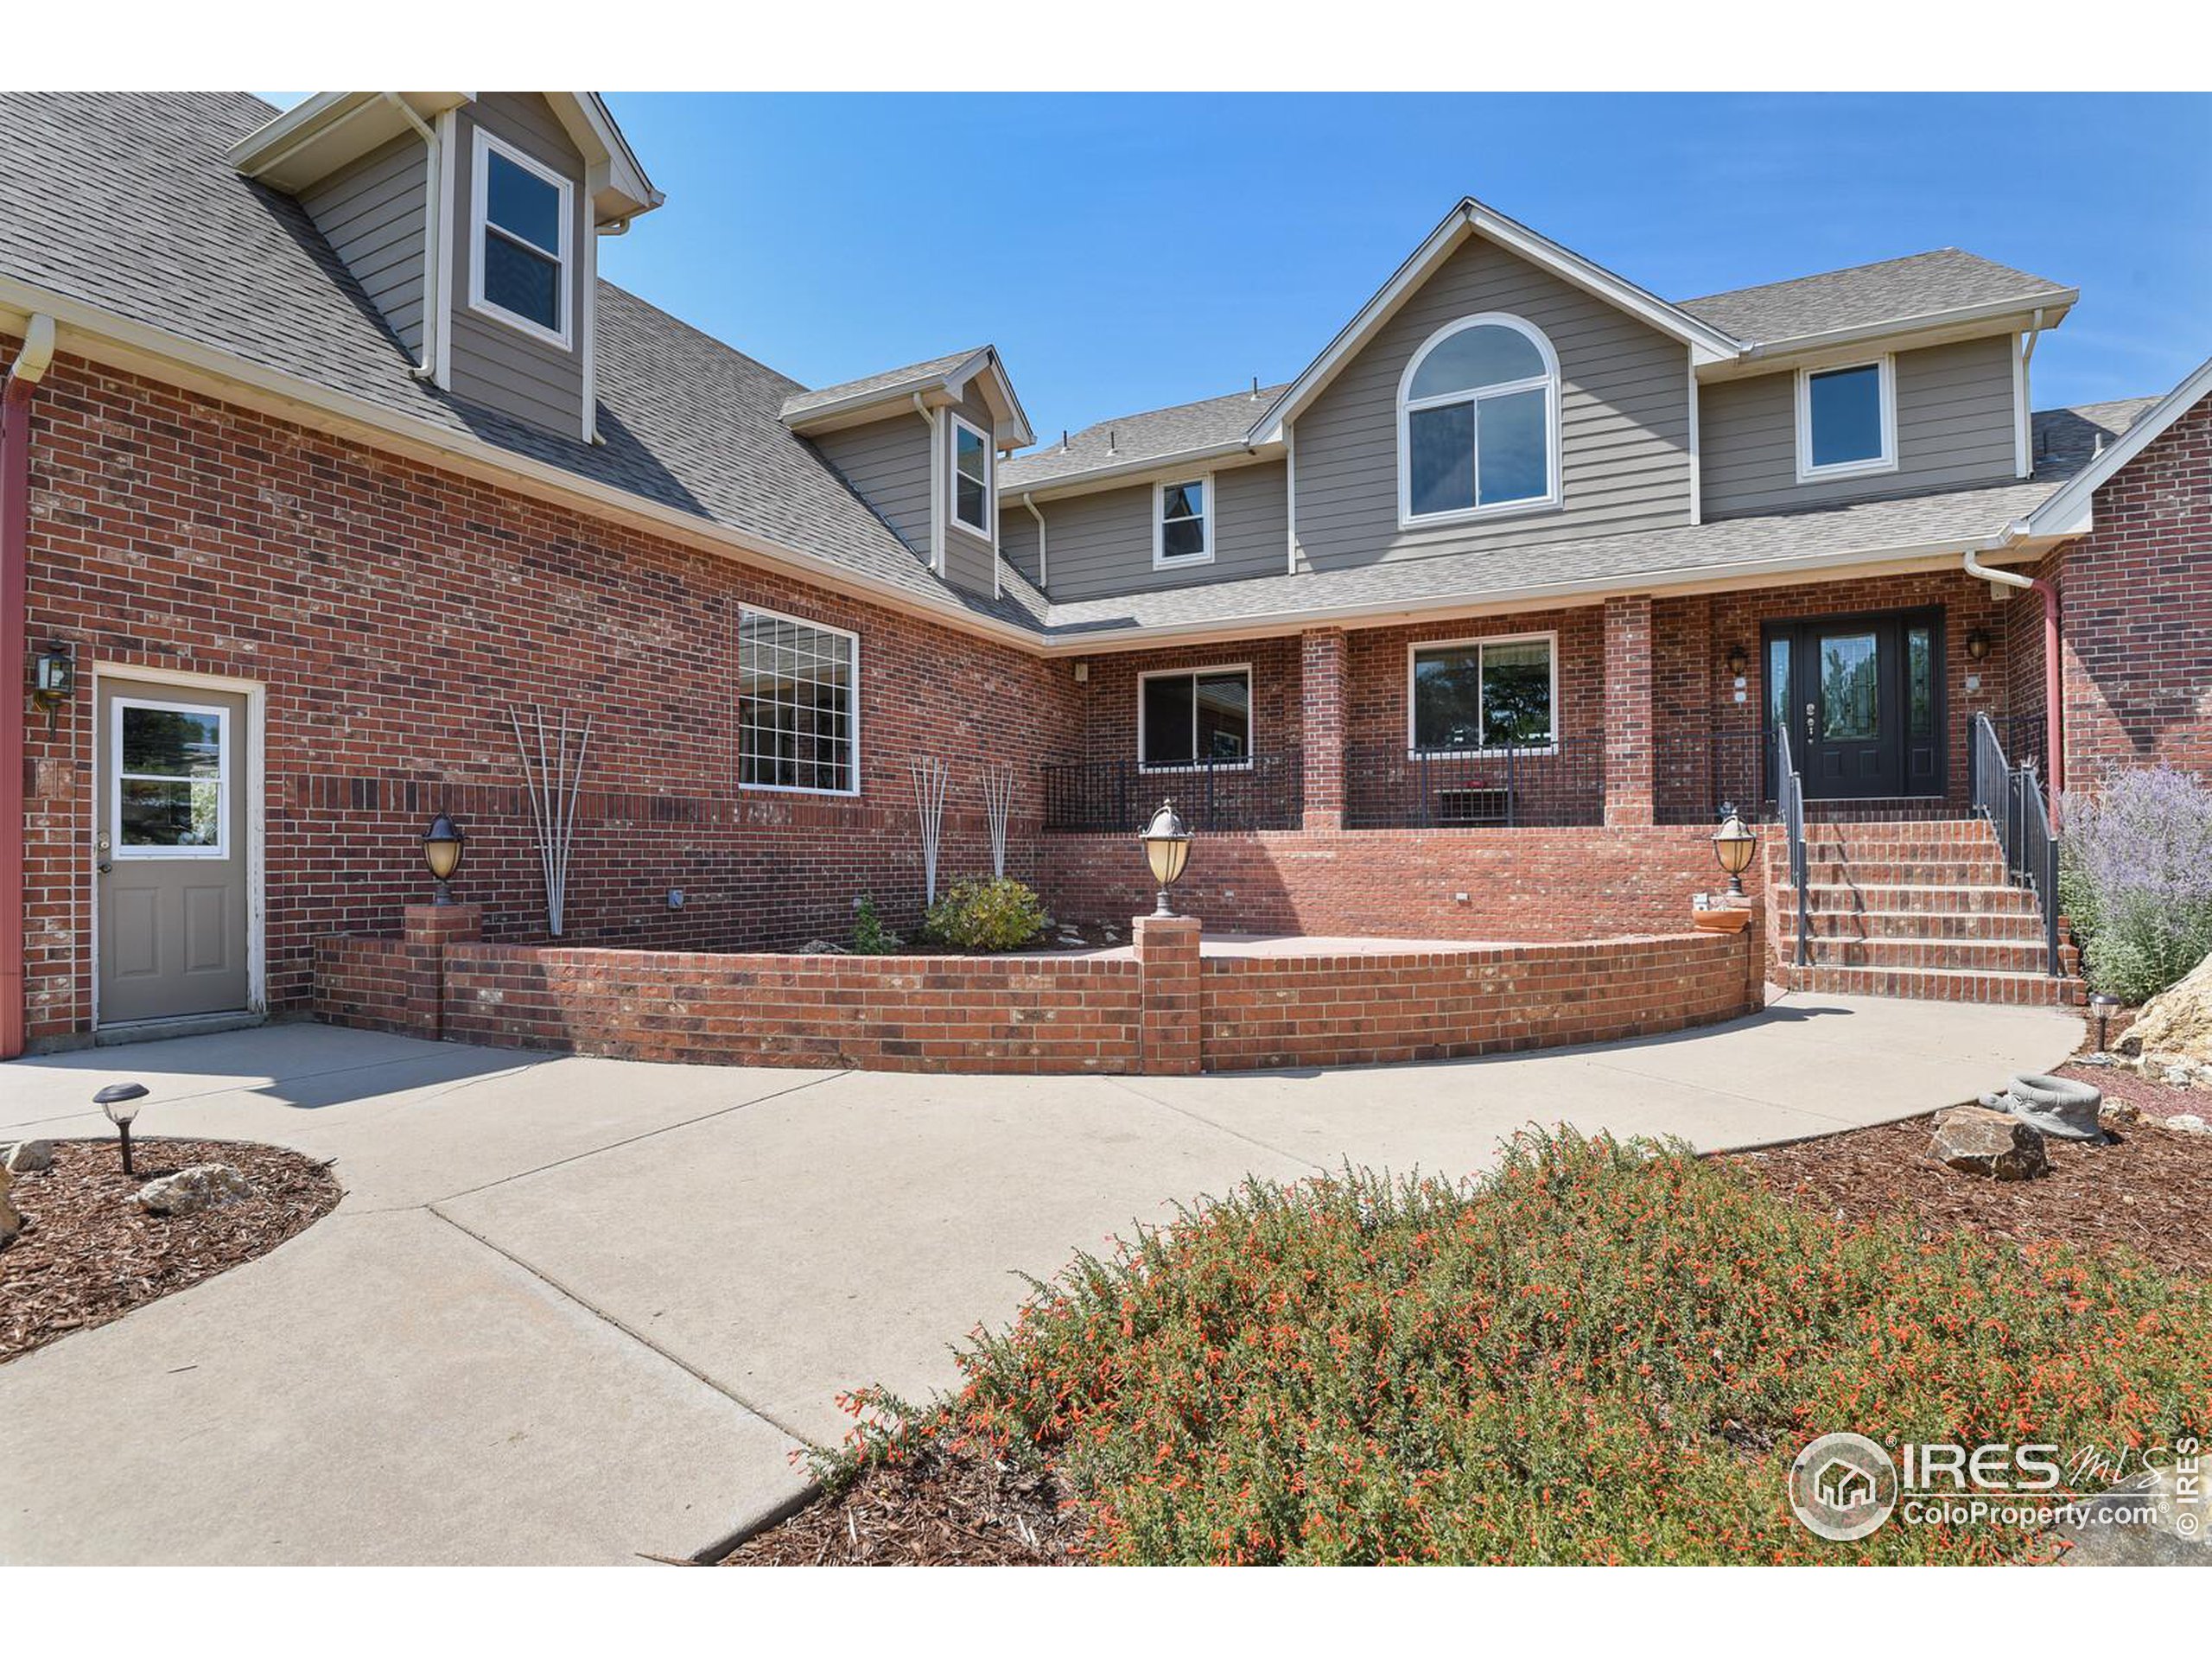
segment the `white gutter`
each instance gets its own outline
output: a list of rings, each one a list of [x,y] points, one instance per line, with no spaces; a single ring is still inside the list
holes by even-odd
[[[1035,504],[1031,492],[1024,492],[1020,498],[1021,503],[1035,519],[1038,528],[1039,549],[1039,571],[1037,585],[1041,591],[1048,582],[1048,572],[1046,519]]]
[[[445,277],[440,200],[442,174],[441,149],[435,130],[397,92],[385,91],[381,95],[412,125],[426,145],[425,270],[423,314],[423,348],[421,361],[410,367],[409,373],[417,380],[434,381],[436,376],[435,329],[433,322],[442,302]]]
[[[1752,343],[1745,350],[1737,365],[1715,365],[1718,372],[1704,378],[1725,378],[1745,372],[1747,366],[1777,358],[1793,357],[1883,337],[1920,333],[2031,311],[2041,317],[2054,310],[2063,314],[2079,301],[2077,289],[2043,296],[2040,304],[2018,297]]]
[[[1001,488],[1001,498],[1020,493],[1043,493],[1048,500],[1058,495],[1086,493],[1122,480],[1135,481],[1143,476],[1176,470],[1196,464],[1245,456],[1255,462],[1274,459],[1273,451],[1284,446],[1277,442],[1255,445],[1239,439],[1203,448],[1136,458],[1111,466],[1063,474],[1027,483],[1017,482]]]

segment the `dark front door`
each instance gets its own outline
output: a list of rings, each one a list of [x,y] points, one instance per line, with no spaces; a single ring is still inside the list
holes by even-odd
[[[1942,627],[1941,610],[1878,613],[1770,624],[1765,632],[1768,734],[1785,721],[1807,798],[1847,800],[1939,796],[1944,792]]]

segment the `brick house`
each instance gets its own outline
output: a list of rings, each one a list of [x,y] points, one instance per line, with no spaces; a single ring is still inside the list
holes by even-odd
[[[2162,400],[2033,411],[2034,346],[2076,303],[2075,290],[1954,250],[1673,303],[1471,200],[1459,203],[1294,379],[1039,441],[998,352],[982,345],[832,388],[807,389],[597,278],[596,238],[630,231],[663,200],[594,93],[320,93],[283,114],[243,94],[0,96],[0,356],[9,376],[0,484],[0,673],[27,693],[0,734],[0,1051],[307,1006],[318,938],[388,931],[425,890],[418,841],[439,811],[468,835],[461,885],[495,942],[542,938],[547,922],[515,719],[590,720],[564,937],[613,945],[751,950],[846,931],[860,893],[903,921],[920,903],[912,766],[950,764],[945,867],[985,866],[984,769],[1016,776],[1010,862],[1065,916],[1124,917],[1146,899],[1130,835],[1164,794],[1199,829],[1188,902],[1214,928],[1559,943],[1678,926],[1722,804],[1805,820],[1765,833],[1774,880],[1802,849],[1807,938],[1778,903],[1776,971],[1822,987],[2044,1000],[2069,989],[2018,826],[2054,784],[2153,758],[2205,764],[2211,448],[2202,372]]]

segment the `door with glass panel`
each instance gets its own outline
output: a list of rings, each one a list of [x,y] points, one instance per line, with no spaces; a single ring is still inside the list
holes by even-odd
[[[245,698],[238,695],[102,677],[97,701],[97,799],[93,842],[97,893],[98,1011],[102,1026],[245,1009],[249,997]]]
[[[1942,629],[1940,610],[1872,614],[1769,625],[1765,638],[1766,724],[1770,735],[1784,721],[1808,799],[1864,799],[1939,796],[1944,793]]]

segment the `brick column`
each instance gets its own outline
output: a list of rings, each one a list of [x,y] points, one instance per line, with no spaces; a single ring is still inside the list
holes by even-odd
[[[1347,685],[1344,632],[1338,627],[1307,629],[1300,639],[1303,800],[1302,828],[1308,832],[1339,830],[1344,824],[1345,770],[1344,744],[1347,728]]]
[[[1758,1012],[1764,1007],[1769,948],[1765,916],[1767,907],[1759,897],[1754,896],[1733,902],[1751,910],[1751,917],[1740,937],[1745,944],[1745,1013]]]
[[[1609,596],[1603,609],[1605,698],[1605,821],[1607,825],[1650,825],[1656,822],[1654,785],[1656,733],[1654,717],[1652,601],[1648,594]]]
[[[1134,944],[1139,965],[1141,1007],[1140,1073],[1152,1075],[1195,1075],[1200,1069],[1200,924],[1198,918],[1143,917],[1133,923]]]
[[[403,915],[402,941],[405,957],[405,1023],[411,1033],[433,1041],[442,1039],[444,1007],[443,956],[448,944],[480,938],[481,907],[472,904],[405,906]]]

